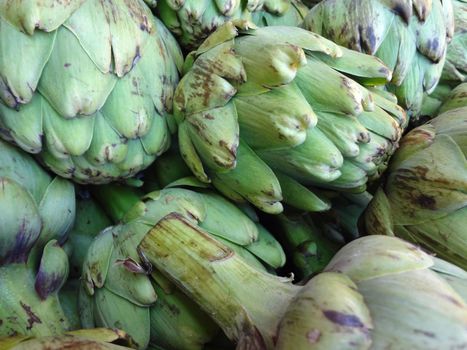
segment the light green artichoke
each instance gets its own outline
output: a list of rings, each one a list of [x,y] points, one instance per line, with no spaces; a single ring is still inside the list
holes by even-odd
[[[342,191],[364,191],[368,178],[377,178],[384,169],[386,160],[394,150],[406,123],[405,114],[391,95],[375,88],[367,89],[356,81],[372,86],[386,83],[392,74],[377,58],[345,49],[315,34],[299,28],[278,26],[250,29],[228,22],[209,37],[198,50],[188,56],[185,63],[185,74],[177,88],[174,99],[174,115],[179,127],[178,136],[180,153],[189,167],[199,180],[212,184],[225,195],[235,201],[248,201],[269,214],[282,212],[282,201],[303,210],[320,211],[329,209],[329,202],[313,190],[314,186]]]
[[[173,213],[164,218],[144,237],[139,246],[139,253],[175,283],[214,318],[230,339],[238,343],[237,349],[292,349],[296,350],[321,349],[452,349],[464,346],[467,341],[467,304],[442,277],[430,269],[434,263],[432,257],[410,244],[394,237],[374,235],[358,239],[348,244],[337,253],[322,273],[314,277],[303,286],[294,285],[287,279],[271,275],[253,268],[240,259],[231,249],[211,239],[208,233],[177,214]]]
[[[420,114],[424,92],[432,92],[439,81],[446,57],[446,48],[453,35],[454,27],[452,0],[325,0],[312,8],[304,20],[303,27],[326,37],[339,44],[358,51],[377,56],[393,71],[392,79],[387,88],[396,94],[402,107],[408,110],[409,115],[416,117]]]
[[[133,191],[113,186],[97,188],[99,199],[105,202],[104,208],[115,218],[121,218],[121,224],[107,229],[100,233],[89,248],[83,270],[84,289],[80,295],[81,319],[84,327],[117,327],[126,331],[135,341],[139,348],[145,348],[148,344],[170,349],[200,349],[214,337],[219,330],[207,314],[156,271],[151,271],[143,258],[139,257],[136,248],[143,237],[160,219],[168,214],[175,212],[212,233],[212,239],[228,245],[256,270],[265,271],[263,263],[274,268],[284,265],[285,257],[281,247],[267,231],[234,205],[218,195],[202,189],[196,191],[180,188],[168,188],[148,194],[141,199]]]
[[[399,149],[392,158],[386,180],[376,193],[365,214],[365,224],[369,232],[379,234],[395,235],[421,245],[445,259],[465,269],[467,268],[467,140],[467,82],[453,90],[453,95],[441,109],[442,114],[423,125],[414,129],[403,138]]]
[[[230,20],[251,20],[256,22],[259,26],[268,25],[288,25],[295,26],[301,23],[308,10],[299,0],[202,0],[160,0],[157,4],[157,11],[158,15],[169,29],[176,36],[183,47],[188,50],[196,49],[205,39],[221,25]]]
[[[57,174],[81,183],[106,183],[120,178],[129,177],[146,167],[168,147],[170,141],[167,117],[171,110],[173,92],[178,80],[178,71],[182,58],[177,44],[163,24],[155,18],[142,0],[114,0],[32,1],[20,0],[16,1],[0,0],[0,136],[16,144],[28,152],[38,154],[43,162]]]
[[[51,177],[27,154],[0,140],[0,228],[0,336],[21,335],[47,336],[60,334],[69,327],[68,323],[59,302],[57,293],[65,281],[68,274],[68,260],[65,252],[60,245],[65,241],[67,232],[72,226],[75,214],[75,194],[73,184],[58,177]]]

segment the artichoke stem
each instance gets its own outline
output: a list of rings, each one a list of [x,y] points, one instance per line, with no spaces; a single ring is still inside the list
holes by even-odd
[[[233,341],[238,342],[238,349],[250,348],[261,349],[272,349],[279,321],[291,301],[301,287],[293,285],[288,278],[281,278],[261,271],[247,264],[229,248],[215,240],[208,234],[179,215],[174,213],[168,215],[149,231],[138,247],[139,253],[180,287],[189,297],[200,305],[222,328],[227,336]]]

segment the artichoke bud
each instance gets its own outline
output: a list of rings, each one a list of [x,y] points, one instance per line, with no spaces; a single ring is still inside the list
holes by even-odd
[[[64,250],[59,246],[57,240],[50,240],[44,248],[39,267],[35,281],[35,288],[40,298],[44,300],[50,295],[58,292],[65,282],[68,276],[69,270],[68,257]]]

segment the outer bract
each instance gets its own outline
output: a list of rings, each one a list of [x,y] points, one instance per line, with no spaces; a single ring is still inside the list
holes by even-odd
[[[0,135],[28,152],[38,154],[43,162],[57,174],[81,183],[104,183],[131,176],[147,166],[170,145],[167,117],[171,110],[173,91],[178,79],[178,69],[182,58],[176,42],[161,22],[155,18],[142,0],[118,0],[104,1],[94,0],[48,1],[0,0]]]
[[[311,9],[304,21],[303,27],[324,36],[339,44],[358,51],[377,56],[393,71],[391,83],[387,87],[396,94],[401,105],[409,111],[409,115],[416,117],[420,114],[424,92],[432,92],[439,81],[446,57],[447,46],[453,35],[454,29],[454,18],[451,0],[324,0]]]
[[[75,214],[75,196],[73,184],[58,177],[51,177],[27,154],[0,140],[0,301],[0,336],[21,335],[47,336],[60,334],[69,327],[68,323],[59,302],[57,293],[67,278],[68,272],[68,259],[65,252],[60,245],[65,241],[68,230],[72,227]]]
[[[282,266],[285,262],[284,254],[280,246],[269,233],[234,205],[218,195],[203,189],[197,191],[180,188],[168,188],[148,194],[141,199],[133,192],[126,189],[115,187],[106,187],[98,190],[100,199],[106,202],[105,208],[115,218],[122,217],[122,224],[106,229],[100,233],[89,248],[85,261],[83,273],[84,289],[81,294],[81,319],[85,327],[103,326],[108,327],[118,327],[126,331],[136,342],[139,348],[144,348],[149,344],[171,349],[202,349],[214,336],[219,329],[201,309],[156,271],[151,270],[146,260],[138,255],[137,246],[146,233],[165,216],[171,213],[177,213],[196,225],[204,228],[212,234],[211,240],[222,242],[238,253],[243,261],[249,264],[257,271],[266,271],[262,261],[267,265],[274,267]],[[129,211],[116,203],[130,206]]]
[[[329,209],[329,202],[312,188],[320,187],[341,191],[363,191],[369,178],[377,178],[384,169],[389,156],[395,149],[406,121],[404,112],[395,102],[395,96],[372,87],[371,91],[356,81],[372,86],[384,84],[390,79],[391,73],[379,59],[340,47],[323,37],[299,28],[279,26],[248,29],[250,24],[228,22],[209,37],[199,48],[188,56],[185,63],[185,74],[177,88],[174,99],[174,115],[179,126],[178,133],[180,153],[198,180],[212,184],[225,195],[235,201],[248,201],[269,214],[282,212],[282,202],[307,211],[321,211]]]
[[[157,12],[161,19],[177,38],[184,48],[190,50],[196,49],[209,35],[226,22],[230,20],[251,20],[260,26],[273,25],[288,25],[295,26],[301,23],[308,10],[299,0],[202,0],[159,0],[157,6]]]
[[[442,114],[423,125],[414,129],[402,139],[401,146],[392,159],[385,182],[376,193],[365,214],[365,222],[368,232],[398,236],[421,245],[443,258],[465,269],[467,268],[467,140],[467,103],[466,94],[467,84],[463,83],[454,89],[451,97],[441,109]]]

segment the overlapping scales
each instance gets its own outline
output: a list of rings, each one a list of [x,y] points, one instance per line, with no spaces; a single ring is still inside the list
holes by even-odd
[[[424,92],[431,93],[439,81],[446,57],[446,48],[453,35],[454,29],[454,18],[451,0],[364,0],[360,1],[352,0],[326,0],[320,2],[310,10],[303,23],[304,28],[325,36],[339,44],[358,51],[377,56],[393,71],[391,83],[387,87],[396,94],[401,105],[408,110],[410,115],[416,117],[420,114]]]
[[[179,126],[178,132],[181,155],[200,181],[211,182],[222,192],[233,200],[247,200],[266,212],[275,213],[282,211],[282,201],[304,210],[318,211],[330,208],[328,201],[310,190],[316,187],[349,191],[363,191],[369,178],[377,177],[384,168],[388,157],[394,150],[406,123],[405,114],[395,102],[393,96],[372,86],[384,84],[391,78],[391,71],[376,58],[343,48],[318,35],[299,28],[277,26],[257,29],[237,28],[231,23],[227,23],[208,38],[199,49],[188,56],[185,65],[186,73],[176,90],[174,101],[174,114]]]
[[[38,154],[45,164],[56,173],[81,183],[104,183],[132,175],[146,167],[160,154],[166,150],[169,144],[167,117],[171,110],[173,92],[177,81],[182,58],[177,44],[163,24],[153,17],[146,5],[140,0],[115,0],[103,2],[96,0],[64,2],[51,0],[45,1],[28,1],[18,0],[12,3],[4,1],[0,3],[0,124],[1,136],[29,152]]]

